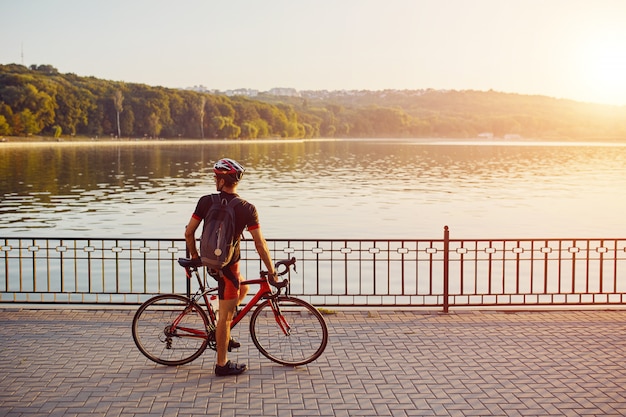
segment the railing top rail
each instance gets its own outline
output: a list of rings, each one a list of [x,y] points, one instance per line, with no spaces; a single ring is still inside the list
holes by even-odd
[[[67,236],[53,237],[55,236],[0,236],[0,240],[52,240],[85,241],[89,240],[98,241],[114,241],[118,240],[135,241],[173,241],[180,242],[185,240],[184,237],[149,238],[133,237],[89,237]],[[626,237],[544,237],[522,238],[500,237],[482,238],[449,238],[448,241],[453,242],[461,242],[466,241],[479,242],[502,241],[528,242],[531,241],[613,241],[626,240]],[[352,242],[423,242],[441,242],[446,239],[440,238],[285,238],[267,237],[266,240],[271,241],[326,242],[327,241]]]

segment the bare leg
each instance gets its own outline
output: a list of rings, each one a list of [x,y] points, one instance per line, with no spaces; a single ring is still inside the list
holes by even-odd
[[[227,355],[228,345],[230,338],[230,327],[234,311],[239,300],[239,298],[228,300],[219,300],[219,312],[216,330],[217,365],[222,366],[226,365],[227,361]]]
[[[249,286],[247,285],[240,285],[239,294],[238,304],[236,305],[241,305],[249,290]]]

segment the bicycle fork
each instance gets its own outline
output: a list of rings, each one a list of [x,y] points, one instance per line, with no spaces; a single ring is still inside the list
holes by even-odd
[[[272,309],[274,312],[275,319],[278,325],[286,336],[290,336],[291,327],[284,316],[283,316],[277,301],[276,302],[277,298],[273,298],[275,299],[270,299],[270,302]]]

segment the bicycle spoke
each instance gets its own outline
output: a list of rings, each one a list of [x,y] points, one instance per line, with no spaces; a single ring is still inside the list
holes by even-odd
[[[320,313],[312,306],[304,301],[296,298],[284,296],[276,299],[281,316],[276,317],[269,300],[258,306],[251,319],[250,328],[252,340],[263,355],[276,362],[286,365],[294,366],[306,364],[318,358],[326,347],[328,336],[328,331],[324,320]]]
[[[207,330],[209,326],[207,317],[197,304],[189,304],[189,300],[184,297],[176,295],[162,295],[153,298],[144,303],[137,312],[133,320],[133,337],[138,348],[148,358],[158,363],[169,365],[180,365],[194,360],[206,349],[208,342]]]

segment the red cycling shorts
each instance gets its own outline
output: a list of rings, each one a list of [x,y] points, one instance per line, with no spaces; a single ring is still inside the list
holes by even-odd
[[[244,280],[240,273],[239,262],[237,262],[229,266],[224,267],[222,271],[222,276],[219,277],[218,282],[218,297],[222,300],[231,300],[239,297],[240,282]]]

